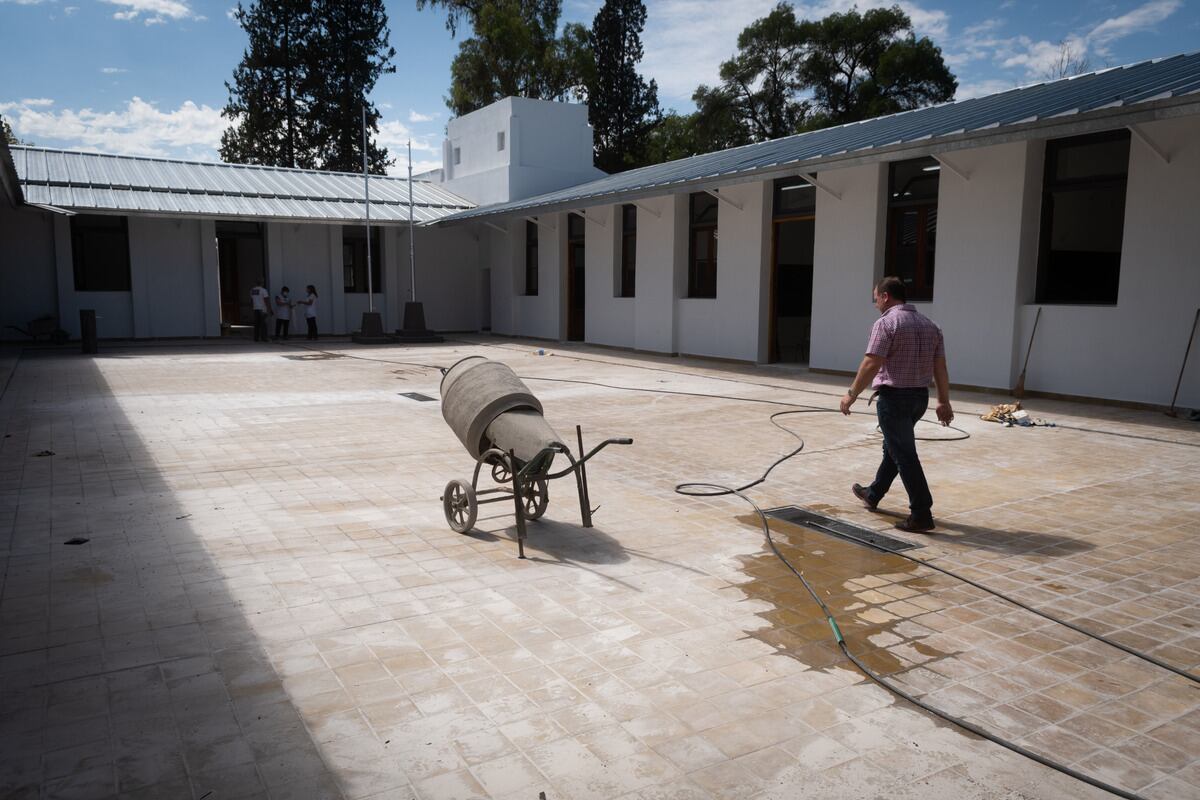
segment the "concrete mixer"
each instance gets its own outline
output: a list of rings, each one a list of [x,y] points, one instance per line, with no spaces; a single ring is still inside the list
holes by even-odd
[[[549,503],[548,482],[573,474],[577,488],[583,527],[593,527],[585,463],[610,444],[632,445],[632,438],[609,438],[585,454],[581,426],[576,426],[578,456],[574,455],[544,418],[542,405],[509,366],[480,356],[469,356],[442,370],[441,393],[443,418],[476,462],[471,480],[458,479],[448,482],[441,499],[448,526],[462,534],[474,527],[480,504],[512,501],[516,515],[519,558],[525,558],[526,523],[541,518]],[[496,486],[483,489],[478,487],[480,473],[486,465]],[[563,456],[570,464],[557,472],[550,471],[557,456]]]

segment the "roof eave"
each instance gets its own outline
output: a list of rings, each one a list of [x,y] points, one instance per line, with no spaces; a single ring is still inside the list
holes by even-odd
[[[450,215],[430,224],[444,226],[508,217],[523,217],[639,200],[744,183],[754,180],[794,176],[802,172],[814,172],[822,168],[844,168],[920,155],[933,155],[971,148],[991,146],[1035,138],[1058,138],[1148,122],[1200,114],[1200,95],[1191,94],[1124,106],[1113,106],[1069,116],[1060,116],[926,138],[766,167],[752,168],[717,177],[703,177],[541,204],[535,202],[490,212],[485,209],[475,209]]]

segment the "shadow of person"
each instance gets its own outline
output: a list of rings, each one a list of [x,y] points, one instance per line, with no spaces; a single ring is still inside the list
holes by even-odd
[[[1041,532],[995,528],[936,518],[936,526],[934,530],[913,535],[917,537],[931,537],[943,544],[953,543],[966,547],[974,547],[995,552],[1020,555],[1036,552],[1046,555],[1066,555],[1082,553],[1095,549],[1095,545],[1087,541]],[[877,508],[875,514],[899,520],[906,518],[906,514]]]

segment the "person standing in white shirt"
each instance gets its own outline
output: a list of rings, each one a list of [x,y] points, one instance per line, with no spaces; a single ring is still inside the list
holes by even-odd
[[[268,342],[267,317],[271,312],[269,291],[264,287],[265,279],[260,279],[252,288],[250,293],[254,317],[254,342]]]
[[[280,293],[274,297],[276,322],[274,339],[286,341],[288,338],[293,301],[289,299],[289,290],[288,286],[282,286]]]
[[[297,303],[306,305],[305,313],[305,317],[307,328],[307,340],[315,341],[318,339],[317,322],[317,305],[318,295],[314,286],[310,284],[306,286],[307,295],[305,299],[297,301]]]

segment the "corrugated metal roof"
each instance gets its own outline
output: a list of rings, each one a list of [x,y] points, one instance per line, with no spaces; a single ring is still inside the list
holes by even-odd
[[[1117,67],[1051,82],[1016,88],[996,94],[919,109],[641,168],[533,197],[481,207],[442,218],[443,223],[557,207],[612,202],[625,195],[647,196],[676,190],[683,185],[774,172],[793,166],[796,172],[813,170],[825,163],[870,155],[872,151],[908,144],[928,144],[975,132],[994,134],[1004,128],[1050,120],[1081,119],[1084,114],[1110,109],[1200,93],[1200,52]]]
[[[361,222],[364,216],[362,175],[211,162],[194,162],[14,146],[10,149],[26,200],[76,211],[120,211],[188,215],[284,218],[320,221]],[[408,181],[402,177],[370,176],[370,207],[372,222],[408,222]],[[412,181],[414,222],[429,222],[474,206],[471,202],[428,181]]]

